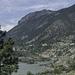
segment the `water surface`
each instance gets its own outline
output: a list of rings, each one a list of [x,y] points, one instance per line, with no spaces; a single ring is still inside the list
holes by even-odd
[[[26,75],[28,71],[32,72],[34,74],[40,72],[46,71],[47,69],[47,68],[43,66],[39,66],[39,64],[40,64],[44,63],[43,64],[48,62],[43,62],[45,63],[41,62],[37,64],[29,64],[23,63],[19,63],[19,68],[17,73],[13,73],[12,75]]]

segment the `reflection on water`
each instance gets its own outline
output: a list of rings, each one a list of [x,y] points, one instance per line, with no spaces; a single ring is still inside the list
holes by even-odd
[[[46,71],[48,69],[42,66],[40,66],[38,65],[43,63],[42,61],[41,63],[35,64],[29,64],[23,63],[19,63],[19,68],[17,73],[13,73],[12,75],[27,75],[25,74],[29,71],[33,73],[34,74],[40,72]]]

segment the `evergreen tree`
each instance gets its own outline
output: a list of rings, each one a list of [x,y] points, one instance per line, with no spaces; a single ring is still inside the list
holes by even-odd
[[[11,75],[11,73],[15,71],[16,72],[18,68],[18,59],[14,54],[13,47],[14,43],[12,39],[13,38],[9,38],[9,39],[6,43],[3,39],[3,36],[5,36],[6,32],[4,32],[0,31],[0,75]]]
[[[29,71],[28,70],[27,75],[35,75],[33,74]]]

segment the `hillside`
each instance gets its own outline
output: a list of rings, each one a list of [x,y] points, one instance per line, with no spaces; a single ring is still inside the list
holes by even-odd
[[[62,9],[57,11],[45,10],[46,9],[39,11],[35,11],[37,12],[30,13],[25,16],[20,20],[19,21],[17,26],[16,26],[7,33],[7,37],[11,36],[14,40],[15,44],[15,46],[19,46],[25,48],[27,51],[31,45],[34,49],[34,47],[38,47],[38,51],[40,51],[42,45],[45,44],[49,45],[56,41],[56,39],[54,42],[54,38],[58,37],[59,35],[59,37],[65,35],[72,33],[74,33],[75,31],[75,5],[74,5],[68,8]],[[51,46],[47,47],[47,48],[51,48],[49,47]]]
[[[12,37],[15,43],[15,46],[17,50],[26,50],[27,54],[23,54],[24,55],[28,56],[29,55],[31,56],[32,54],[41,53],[48,50],[48,49],[52,50],[51,49],[56,47],[52,47],[54,46],[52,45],[63,41],[60,40],[64,39],[62,38],[67,36],[68,34],[68,36],[71,35],[75,36],[73,35],[75,32],[75,8],[74,10],[75,6],[74,4],[73,6],[72,6],[68,8],[62,9],[57,11],[45,10],[39,11],[32,13],[30,13],[22,18],[18,23],[18,25],[16,26],[7,33],[7,37],[10,36]],[[59,45],[57,45],[58,50],[59,49]],[[75,39],[73,38],[72,38],[71,41]],[[48,52],[47,55],[48,57]],[[61,39],[60,38],[61,36]]]

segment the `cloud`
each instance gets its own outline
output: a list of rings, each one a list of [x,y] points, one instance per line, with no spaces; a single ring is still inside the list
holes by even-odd
[[[23,12],[26,11],[30,10],[28,11],[33,10],[35,11],[41,9],[45,9],[56,10],[67,7],[72,4],[75,3],[74,1],[75,1],[75,0],[68,1],[69,0],[62,0],[64,1],[60,0],[55,0],[57,1],[53,0],[49,1],[51,0],[48,0],[44,1],[46,0],[37,0],[39,1],[33,0],[16,0],[16,3],[15,0],[1,0],[0,3],[0,10],[2,10],[0,13],[1,14],[6,13],[4,12],[8,13],[13,14],[11,13],[17,14],[19,10],[21,12],[22,10]]]
[[[14,12],[15,10],[15,12],[27,10],[33,9],[32,10],[40,9],[45,8],[43,9],[47,8],[51,10],[53,9],[54,10],[58,10],[56,9],[63,7],[61,8],[67,7],[70,3],[71,2],[67,1],[63,2],[65,1],[61,2],[59,0],[56,2],[52,2],[54,3],[50,2],[47,4],[36,4],[35,6],[35,4],[28,6],[12,6],[14,5],[6,7],[5,10],[9,12]]]
[[[60,0],[15,0],[17,1],[13,0],[0,0],[0,22],[2,25],[6,25],[1,27],[3,28],[1,29],[6,30],[7,30],[7,31],[11,29],[14,25],[16,25],[19,19],[20,19],[27,14],[31,12],[32,12],[44,9],[53,10],[59,10],[59,9],[68,7],[74,4],[75,2],[75,0],[62,0],[64,1]]]
[[[14,25],[7,24],[7,25],[1,27],[1,30],[6,31],[8,31],[14,27]]]
[[[11,23],[13,24],[16,24],[17,23],[19,19],[17,18],[13,18],[7,21]]]

